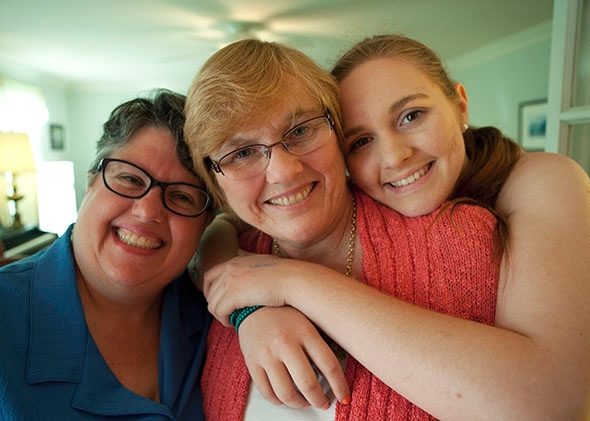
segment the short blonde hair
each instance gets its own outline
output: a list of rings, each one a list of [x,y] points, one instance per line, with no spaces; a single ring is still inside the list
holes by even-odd
[[[252,39],[246,39],[228,45],[215,53],[203,66],[193,80],[188,93],[185,109],[186,118],[185,136],[192,153],[195,170],[204,180],[215,201],[218,205],[227,209],[227,202],[215,179],[207,159],[209,155],[215,152],[237,132],[254,118],[260,118],[261,123],[267,120],[278,104],[285,99],[285,95],[299,89],[315,98],[319,108],[329,110],[334,119],[335,131],[341,147],[343,138],[340,120],[341,116],[337,83],[332,75],[303,53],[285,45]]]

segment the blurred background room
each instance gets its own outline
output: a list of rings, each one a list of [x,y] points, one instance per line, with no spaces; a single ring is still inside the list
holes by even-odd
[[[422,41],[439,53],[455,79],[466,84],[470,102],[470,125],[495,125],[528,149],[557,152],[571,156],[590,173],[590,0],[424,0],[411,2],[402,0],[105,0],[1,0],[0,11],[0,236],[8,256],[22,257],[46,246],[73,222],[85,188],[86,174],[102,124],[116,105],[159,86],[185,94],[194,74],[211,54],[222,45],[247,36],[284,42],[303,50],[328,69],[345,50],[364,37],[380,33],[401,32]]]

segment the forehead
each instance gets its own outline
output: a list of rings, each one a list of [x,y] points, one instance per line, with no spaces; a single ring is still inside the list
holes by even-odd
[[[183,166],[176,152],[176,140],[172,134],[168,129],[159,127],[148,126],[140,129],[121,147],[115,150],[110,157],[128,161],[140,167],[154,177],[162,181],[182,181],[194,184],[197,179],[190,171]]]
[[[340,88],[349,94],[353,94],[356,91],[379,86],[381,89],[388,86],[400,89],[406,86],[418,86],[430,89],[438,87],[437,83],[428,76],[424,69],[409,59],[398,57],[388,57],[384,58],[373,59],[363,63],[356,68],[340,82]]]
[[[414,94],[418,92],[430,97],[444,96],[442,88],[424,72],[422,68],[410,60],[398,57],[393,58],[389,57],[370,60],[358,66],[340,82],[340,89],[343,109],[358,109],[360,104],[369,101],[380,101],[386,103],[394,99]]]
[[[271,108],[267,112],[262,112],[257,115],[248,116],[243,123],[235,132],[230,135],[228,139],[222,147],[224,149],[242,145],[263,139],[269,137],[275,138],[280,137],[287,131],[295,125],[307,119],[318,116],[322,111],[319,101],[314,99],[309,93],[292,90],[287,97],[280,100]]]

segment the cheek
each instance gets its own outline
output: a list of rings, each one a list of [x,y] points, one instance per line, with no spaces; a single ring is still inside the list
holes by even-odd
[[[342,151],[334,139],[334,143],[329,146],[332,147],[324,152],[314,156],[314,161],[310,160],[305,164],[313,168],[318,172],[322,174],[329,174],[338,182],[346,178],[347,167]]]
[[[348,170],[354,183],[359,187],[368,186],[379,179],[379,164],[370,158],[372,157],[366,154],[352,154],[347,161]]]
[[[247,218],[246,212],[256,204],[263,188],[264,188],[264,175],[256,176],[251,179],[245,180],[238,180],[218,179],[219,185],[226,198],[227,205],[243,219]]]
[[[347,165],[348,171],[353,181],[358,185],[362,185],[365,177],[365,173],[366,165],[362,165],[362,160],[357,157],[349,157],[347,160]]]
[[[205,227],[205,217],[201,216],[196,223],[193,221],[177,221],[180,223],[172,223],[171,230],[171,235],[173,239],[173,246],[176,250],[176,253],[173,253],[174,259],[180,262],[188,262],[196,250]]]
[[[91,187],[85,194],[84,200],[78,214],[78,222],[82,222],[86,230],[96,235],[105,230],[109,230],[111,221],[122,214],[134,203],[129,199],[122,198],[110,192],[101,190],[100,188]]]

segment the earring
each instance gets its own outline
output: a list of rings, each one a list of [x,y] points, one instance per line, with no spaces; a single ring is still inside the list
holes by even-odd
[[[466,132],[468,128],[468,124],[466,123],[465,122],[462,126],[462,131],[464,134],[465,130]]]

